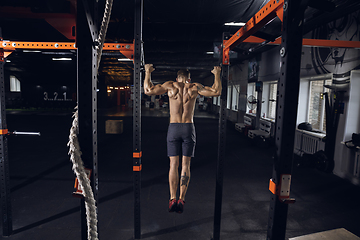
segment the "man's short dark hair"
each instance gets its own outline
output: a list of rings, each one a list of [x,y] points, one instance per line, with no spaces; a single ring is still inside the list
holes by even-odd
[[[190,74],[189,70],[185,69],[181,69],[183,70],[180,70],[177,72],[177,76],[183,76],[188,79],[190,79]]]

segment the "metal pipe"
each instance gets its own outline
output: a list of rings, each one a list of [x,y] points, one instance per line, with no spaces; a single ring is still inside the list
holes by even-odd
[[[209,70],[209,71],[213,69],[213,67],[206,67],[208,66],[202,67],[195,67],[179,66],[154,66],[155,69],[180,69],[197,70]]]
[[[11,134],[18,135],[34,135],[41,136],[40,132],[26,132],[15,131],[11,132]]]

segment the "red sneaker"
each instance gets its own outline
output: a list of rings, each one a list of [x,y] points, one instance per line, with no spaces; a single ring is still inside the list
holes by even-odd
[[[180,198],[177,202],[177,213],[183,213],[185,201],[184,201],[181,199]]]
[[[171,199],[173,200],[169,200],[169,212],[173,212],[177,211],[177,200],[175,199]]]

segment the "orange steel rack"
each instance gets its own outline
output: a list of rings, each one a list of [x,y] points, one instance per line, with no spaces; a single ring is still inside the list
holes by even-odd
[[[229,39],[223,41],[223,59],[222,63],[226,65],[230,64],[229,51],[235,48],[235,47],[243,42],[250,43],[263,43],[267,40],[253,36],[251,35],[253,34],[277,17],[283,22],[284,0],[273,0],[269,2]],[[324,47],[354,48],[360,49],[360,41],[346,41],[334,40],[312,39],[303,39],[303,46]],[[272,42],[266,43],[272,45],[280,45],[282,40],[280,36],[279,38]]]
[[[72,42],[33,42],[11,41],[5,41],[0,39],[0,50],[4,50],[4,58],[5,58],[17,49],[23,49],[44,50],[77,50],[76,43]],[[104,43],[103,51],[117,51],[121,53],[126,57],[133,60],[134,44],[132,43]]]

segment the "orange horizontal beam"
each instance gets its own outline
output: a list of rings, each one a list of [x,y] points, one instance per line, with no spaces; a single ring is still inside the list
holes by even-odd
[[[134,49],[134,44],[132,43],[121,43],[123,44],[115,43],[104,43],[103,50],[117,50],[128,51],[132,51],[133,53]]]
[[[360,50],[360,41],[351,41],[333,40],[314,39],[303,39],[303,46],[325,47],[330,47],[349,48],[359,48]]]
[[[284,3],[284,0],[271,0],[258,12],[241,28],[228,40],[225,42],[224,49],[229,48],[230,50],[234,48],[243,41],[250,36],[260,29],[268,23],[278,15],[282,8]]]
[[[303,46],[324,47],[329,47],[350,48],[359,48],[360,50],[360,41],[350,41],[334,40],[314,39],[303,39]],[[261,43],[267,40],[253,36],[251,36],[245,40],[244,41],[244,42],[251,43]],[[280,45],[281,43],[281,37],[272,42],[267,43],[270,45]]]
[[[77,49],[75,43],[71,42],[29,42],[7,41],[0,41],[0,48],[7,50],[21,49],[39,49],[37,50],[46,49],[51,49],[72,50]],[[128,51],[133,51],[134,47],[133,43],[104,43],[103,50],[112,50],[117,51],[115,50]]]
[[[8,41],[2,41],[0,45],[0,48],[3,48],[4,50],[11,49],[39,49],[37,50],[44,49],[56,49],[69,50],[76,49],[75,44],[76,43],[66,42],[28,42]]]
[[[248,38],[243,41],[243,42],[250,43],[262,43],[266,41],[265,39],[260,38],[253,36],[249,36]],[[278,38],[274,41],[267,44],[276,45],[280,45],[281,43],[281,38]]]

